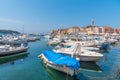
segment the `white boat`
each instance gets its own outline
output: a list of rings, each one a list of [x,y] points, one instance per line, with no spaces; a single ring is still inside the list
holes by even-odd
[[[86,50],[93,51],[99,51],[100,49],[96,47],[80,47]]]
[[[46,66],[48,66],[54,69],[65,73],[71,76],[76,75],[79,71],[80,66],[79,62],[75,59],[70,57],[71,56],[65,56],[61,54],[56,54],[55,52],[49,51],[44,51],[46,52],[42,52],[38,57],[40,57],[42,60],[44,64],[45,62]]]
[[[10,45],[0,45],[0,50],[5,49],[10,47]]]
[[[34,37],[28,37],[27,40],[27,42],[34,42],[40,40],[40,38]]]
[[[93,47],[80,47],[83,49],[91,51],[99,51],[100,49],[101,48]],[[58,45],[54,48],[56,49],[60,49],[61,48],[66,49],[70,49],[71,46],[64,46],[64,44],[59,44],[61,45]]]
[[[102,44],[103,42],[104,41],[100,41],[94,40],[96,41],[77,41],[78,44],[79,42],[81,46],[85,47],[89,47],[98,46]],[[77,42],[75,41],[68,41],[64,44],[66,45],[70,45],[71,46],[75,44]]]
[[[48,35],[44,35],[45,36],[43,37],[48,39],[52,36]]]
[[[56,45],[60,43],[61,42],[60,39],[56,38],[52,38],[54,39],[50,39],[48,42],[49,45]]]
[[[52,50],[57,53],[63,53],[61,54],[71,55],[71,56],[76,58],[77,60],[84,61],[98,61],[102,56],[103,58],[103,54],[100,53],[87,50],[86,50],[82,47],[81,47],[79,43],[74,44],[71,48],[62,48],[55,50],[56,49]]]
[[[0,57],[11,55],[16,54],[23,52],[26,52],[28,49],[28,47],[25,47],[21,45],[22,46],[17,47],[5,46],[5,47],[0,49]]]
[[[111,44],[116,43],[118,41],[115,39],[108,39],[108,42]]]

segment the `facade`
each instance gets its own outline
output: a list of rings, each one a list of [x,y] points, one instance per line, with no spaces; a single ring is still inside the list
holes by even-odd
[[[88,35],[90,35],[94,34],[94,27],[92,26],[87,26],[86,29]]]
[[[105,33],[113,33],[114,31],[115,30],[111,28],[113,27],[108,26],[104,26],[104,29]]]
[[[99,34],[112,33],[110,34],[115,33],[116,33],[120,34],[120,28],[115,28],[115,29],[109,26],[93,26],[92,25],[85,27],[81,27],[75,26],[65,29],[52,30],[52,32],[50,33],[55,34],[89,34],[87,35]]]
[[[98,28],[98,33],[100,34],[104,34],[105,32],[105,31],[104,27],[100,26]]]
[[[67,29],[68,34],[78,34],[80,32],[80,28],[78,26],[74,26]]]
[[[86,28],[82,27],[81,26],[79,34],[86,34],[87,33]]]
[[[94,29],[94,32],[95,34],[99,34],[99,29],[100,31],[99,27],[96,26]]]
[[[116,28],[115,31],[116,33],[120,34],[120,28]]]

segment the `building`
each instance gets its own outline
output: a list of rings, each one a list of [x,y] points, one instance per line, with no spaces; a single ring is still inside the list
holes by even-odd
[[[104,28],[104,33],[114,33],[114,29],[112,27],[108,26],[103,26]]]
[[[87,34],[90,35],[94,34],[94,27],[90,25],[86,27]]]
[[[77,26],[75,26],[68,28],[67,31],[68,34],[79,34],[80,30],[81,29]]]
[[[116,28],[115,31],[117,34],[120,34],[120,28]]]

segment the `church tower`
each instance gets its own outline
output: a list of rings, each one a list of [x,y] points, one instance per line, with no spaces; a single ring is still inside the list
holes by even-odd
[[[92,19],[91,24],[91,26],[94,26],[94,19]]]
[[[94,19],[92,19],[91,24],[92,30],[94,33]]]

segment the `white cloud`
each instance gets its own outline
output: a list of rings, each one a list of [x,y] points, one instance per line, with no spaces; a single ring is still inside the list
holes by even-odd
[[[23,25],[25,24],[21,21],[12,19],[4,18],[0,18],[0,22],[9,23],[16,24]]]

